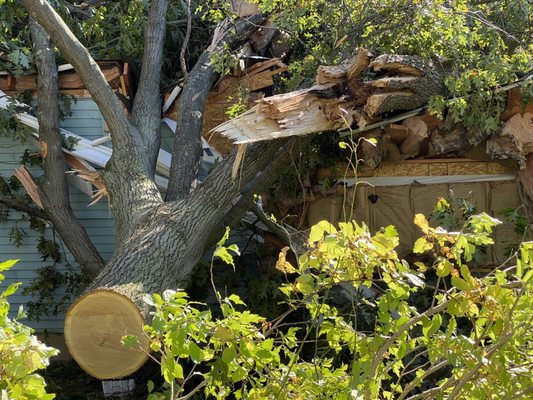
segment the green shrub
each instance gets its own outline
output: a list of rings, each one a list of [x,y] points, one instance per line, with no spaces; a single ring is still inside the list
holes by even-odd
[[[151,342],[150,348],[159,360],[166,386],[154,393],[154,385],[149,382],[150,400],[192,398],[196,392],[208,398],[279,399],[479,399],[530,398],[532,387],[529,367],[532,361],[533,325],[532,310],[533,241],[522,244],[513,264],[494,269],[491,273],[477,276],[469,270],[477,247],[492,244],[491,231],[500,222],[485,214],[467,217],[461,231],[450,232],[440,227],[432,228],[420,213],[414,220],[424,234],[416,243],[414,251],[433,261],[407,263],[400,259],[394,249],[400,243],[396,230],[389,226],[372,235],[366,226],[351,222],[339,224],[339,229],[324,220],[311,228],[306,254],[300,255],[297,266],[290,265],[282,251],[276,267],[291,278],[281,288],[290,309],[287,313],[271,321],[249,312],[237,295],[222,297],[215,289],[220,305],[220,319],[203,305],[189,301],[184,291],[166,291],[161,295],[146,295],[145,300],[154,307],[152,323],[144,329]],[[340,311],[331,300],[341,288],[352,303],[351,311]],[[433,293],[428,307],[419,310],[411,300],[421,289]],[[374,321],[363,330],[358,311],[364,307],[374,310]],[[215,253],[231,265],[231,248],[225,248],[222,239]],[[301,309],[308,318],[298,323],[288,320],[288,314]],[[437,283],[430,288],[426,283],[426,274],[437,276]],[[132,347],[137,343],[136,337],[124,337],[124,342]]]
[[[31,328],[19,322],[24,315],[21,307],[16,318],[11,320],[8,316],[10,306],[7,299],[11,295],[16,291],[20,283],[12,284],[0,294],[0,400],[46,400],[55,398],[54,394],[47,394],[45,388],[46,384],[43,378],[34,372],[47,366],[50,358],[59,352],[55,349],[44,345],[34,336]],[[0,263],[0,283],[5,277],[1,272],[13,266],[18,260],[10,260]]]

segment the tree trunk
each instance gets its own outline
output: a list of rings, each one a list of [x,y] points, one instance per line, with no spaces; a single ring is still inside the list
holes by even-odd
[[[205,182],[187,197],[179,201],[161,204],[147,212],[133,227],[117,247],[111,260],[89,287],[86,294],[70,307],[65,320],[65,337],[71,354],[83,369],[99,379],[116,379],[132,373],[132,365],[139,367],[146,359],[147,354],[120,347],[120,338],[128,333],[142,337],[142,323],[148,316],[149,307],[141,300],[145,293],[161,292],[166,289],[186,288],[206,245],[210,242],[212,229],[218,226],[244,195],[249,195],[258,184],[264,183],[283,162],[293,143],[272,142],[265,144],[257,144],[250,147],[241,175],[243,182],[251,182],[250,186],[240,187],[239,182],[230,179],[235,154],[213,171]]]

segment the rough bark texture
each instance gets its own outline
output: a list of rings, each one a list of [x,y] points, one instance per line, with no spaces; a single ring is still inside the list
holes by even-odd
[[[45,30],[36,22],[32,19],[30,23],[30,29],[34,45],[34,54],[37,66],[38,76],[38,89],[37,93],[38,107],[39,134],[41,146],[43,150],[44,177],[39,193],[43,206],[60,237],[88,276],[94,278],[103,267],[105,263],[87,234],[84,228],[75,217],[70,204],[68,186],[65,171],[65,162],[62,149],[62,143],[59,126],[58,75],[55,59],[55,54]]]
[[[216,76],[210,62],[210,55],[226,43],[232,46],[250,35],[264,18],[256,15],[248,20],[241,20],[229,30],[227,23],[217,29],[213,43],[201,57],[198,64],[189,74],[180,99],[180,117],[170,179],[168,202],[163,202],[153,180],[154,151],[157,147],[160,111],[158,84],[163,37],[157,26],[163,22],[168,0],[152,1],[145,42],[145,51],[141,75],[147,81],[140,87],[138,95],[146,97],[135,101],[130,123],[93,59],[45,0],[23,0],[25,7],[34,13],[63,55],[74,67],[99,107],[110,129],[114,152],[103,173],[103,179],[109,195],[111,208],[116,221],[117,232],[115,253],[110,261],[92,283],[88,290],[103,290],[128,296],[146,316],[146,305],[141,302],[141,295],[146,292],[159,292],[167,288],[185,288],[209,239],[212,228],[217,228],[237,204],[237,212],[231,216],[236,217],[244,211],[244,197],[249,197],[257,186],[268,182],[276,164],[281,164],[288,149],[283,143],[275,142],[250,146],[238,180],[230,179],[235,154],[218,166],[203,184],[190,193],[190,187],[201,154],[200,139],[205,98]],[[96,336],[106,329],[111,329],[110,335],[91,344],[105,350],[107,338],[115,337],[120,324],[108,324],[112,314],[106,313],[107,323],[99,324],[96,320],[93,328]],[[67,315],[75,315],[76,302]],[[71,343],[72,346],[87,346],[87,343]]]
[[[213,226],[224,217],[239,199],[242,189],[238,181],[230,179],[235,152],[229,159],[214,170],[205,182],[190,195],[181,200],[162,204],[148,212],[142,220],[138,222],[130,232],[128,239],[118,246],[113,257],[103,271],[91,284],[88,290],[95,290],[104,288],[126,295],[138,304],[142,310],[147,307],[139,300],[144,292],[158,292],[165,288],[182,288],[186,286],[210,236]],[[273,160],[282,159],[288,148],[279,143],[252,145],[247,153],[247,160],[241,172],[242,181],[247,182],[257,176],[258,170],[266,178],[272,172],[267,167]]]
[[[24,0],[23,4],[34,16],[47,32],[54,43],[79,74],[84,84],[97,104],[111,132],[112,143],[115,150],[104,172],[104,182],[110,194],[110,205],[116,219],[117,237],[118,244],[126,237],[128,229],[138,220],[143,217],[148,208],[158,206],[162,201],[154,181],[150,179],[147,169],[149,154],[143,151],[143,142],[139,131],[128,120],[118,99],[112,91],[99,67],[87,50],[72,33],[61,18],[54,10],[46,0]],[[158,2],[160,6],[165,5]]]
[[[436,129],[431,136],[430,142],[432,149],[430,153],[440,155],[449,154],[458,155],[462,154],[471,148],[467,138],[467,130],[462,126],[448,121]]]
[[[166,15],[168,7],[168,0],[157,0],[151,2],[148,25],[145,34],[144,42],[143,63],[137,92],[135,98],[132,113],[132,123],[140,132],[142,143],[142,150],[149,156],[145,158],[147,163],[146,170],[149,177],[153,179],[160,145],[161,105],[160,85],[163,56],[163,46],[166,29]]]

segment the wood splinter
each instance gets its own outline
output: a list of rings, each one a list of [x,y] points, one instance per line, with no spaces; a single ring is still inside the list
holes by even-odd
[[[34,202],[40,209],[44,209],[40,196],[38,187],[31,176],[29,172],[25,166],[22,166],[14,170],[14,176],[18,179],[25,189],[27,193]]]

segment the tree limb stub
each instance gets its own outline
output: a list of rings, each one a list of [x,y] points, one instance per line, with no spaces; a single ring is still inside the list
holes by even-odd
[[[368,123],[378,121],[383,114],[391,111],[415,109],[425,104],[431,96],[445,93],[442,68],[427,60],[413,56],[391,55],[382,55],[372,60],[372,56],[364,49],[360,49],[356,56],[347,63],[337,66],[320,66],[317,73],[317,85],[310,88],[261,99],[256,106],[240,116],[216,127],[213,131],[234,140],[238,144],[242,144],[283,137],[304,135],[326,131],[341,130],[356,126],[360,128]],[[370,74],[378,74],[377,79],[364,81],[361,77],[366,70]]]
[[[521,169],[526,168],[526,157],[533,152],[533,113],[528,112],[523,114],[517,113],[505,123],[498,134],[487,141],[487,153],[494,158],[501,159],[511,158],[516,160]]]

